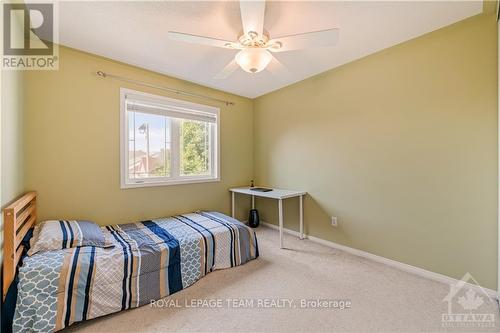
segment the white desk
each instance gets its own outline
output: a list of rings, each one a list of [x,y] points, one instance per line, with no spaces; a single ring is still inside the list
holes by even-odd
[[[252,199],[252,209],[256,208],[255,207],[255,197],[259,197],[270,198],[278,200],[279,218],[279,226],[280,244],[280,248],[283,248],[283,200],[289,198],[295,197],[299,197],[299,205],[300,227],[300,239],[303,239],[303,196],[307,194],[307,192],[290,190],[274,189],[272,191],[266,192],[254,191],[249,188],[251,187],[244,187],[240,188],[230,188],[231,196],[231,210],[232,216],[234,219],[235,209],[235,193],[250,195]]]

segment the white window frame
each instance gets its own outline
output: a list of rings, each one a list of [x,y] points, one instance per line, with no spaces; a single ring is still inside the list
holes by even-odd
[[[215,107],[184,101],[125,88],[120,88],[120,177],[121,189],[148,187],[211,182],[220,181],[220,109]],[[211,174],[200,176],[180,176],[180,152],[178,138],[173,136],[179,136],[179,129],[176,125],[172,127],[171,160],[171,177],[154,177],[134,180],[128,177],[129,159],[129,132],[126,103],[126,95],[128,94],[139,96],[145,100],[162,104],[176,108],[182,108],[216,114],[216,121],[211,128],[212,146],[210,160]]]

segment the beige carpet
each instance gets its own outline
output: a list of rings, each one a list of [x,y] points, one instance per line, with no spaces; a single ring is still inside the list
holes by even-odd
[[[467,331],[500,331],[498,312],[495,304],[487,302],[480,308],[482,313],[494,313],[496,328],[442,328],[441,315],[447,312],[447,304],[442,300],[449,291],[449,286],[406,273],[390,267],[316,244],[308,240],[301,241],[291,236],[286,236],[285,241],[288,250],[279,250],[278,233],[270,228],[261,228],[257,231],[261,257],[242,266],[209,274],[192,286],[166,299],[175,299],[180,307],[173,307],[171,303],[161,308],[146,306],[82,323],[69,328],[65,332],[185,332],[202,331],[245,332],[249,331],[270,332],[352,332]],[[302,299],[347,299],[351,301],[351,308],[342,310],[333,308],[314,308],[300,309]],[[212,300],[214,306],[222,306],[222,308],[186,307],[186,301],[189,305],[197,300]],[[228,300],[235,300],[236,304],[228,306]],[[281,303],[273,303],[277,298]]]

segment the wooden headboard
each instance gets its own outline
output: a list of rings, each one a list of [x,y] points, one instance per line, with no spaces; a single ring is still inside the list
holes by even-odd
[[[7,291],[15,276],[17,267],[23,251],[22,240],[28,231],[36,221],[36,192],[28,192],[14,202],[3,210],[4,224],[3,228],[4,230],[3,256],[4,260],[3,265],[3,300],[8,292]]]

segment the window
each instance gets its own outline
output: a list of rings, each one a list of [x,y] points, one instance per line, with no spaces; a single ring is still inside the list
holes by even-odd
[[[121,187],[125,188],[213,181],[219,180],[219,151],[218,147],[219,137],[219,109],[212,107],[153,95],[122,88],[121,93]]]

